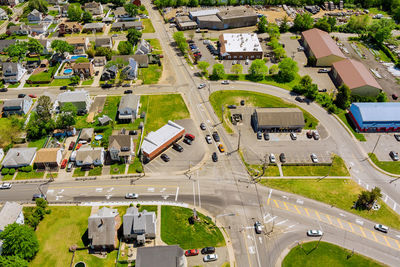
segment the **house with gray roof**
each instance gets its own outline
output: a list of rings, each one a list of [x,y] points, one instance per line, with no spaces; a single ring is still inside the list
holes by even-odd
[[[11,202],[7,201],[1,209],[0,212],[0,232],[4,231],[5,227],[10,224],[16,223],[20,224],[24,224],[24,217],[22,209],[23,209],[22,205],[21,205],[16,202]]]
[[[129,29],[134,28],[138,30],[142,30],[143,29],[143,25],[142,21],[120,21],[112,24],[111,29],[111,31],[125,31]]]
[[[154,239],[156,236],[156,216],[155,212],[148,212],[145,210],[140,213],[136,207],[129,207],[126,212],[126,213],[123,217],[123,235],[125,240],[129,241],[136,240],[138,244],[144,244],[146,239]]]
[[[105,37],[101,38],[96,38],[95,41],[95,46],[98,47],[105,47],[112,48],[113,44],[112,39],[109,37]]]
[[[76,166],[80,167],[89,168],[90,168],[94,166],[100,166],[104,164],[104,148],[102,147],[93,147],[95,148],[87,147],[80,149],[76,151],[76,158],[75,156]]]
[[[109,136],[109,146],[108,148],[111,160],[113,161],[117,161],[126,163],[130,163],[131,162],[134,155],[134,147],[133,143],[132,138],[130,135],[124,134],[119,134],[117,135],[113,135]]]
[[[109,80],[111,79],[115,79],[115,78],[117,75],[118,71],[118,67],[116,65],[112,65],[112,66],[104,68],[102,73],[101,76],[100,80],[103,81]]]
[[[137,250],[137,254],[135,264],[136,267],[161,267],[159,266],[168,267],[186,267],[188,266],[186,258],[185,258],[183,249],[176,245],[172,245],[168,246],[157,246],[139,247]]]
[[[51,54],[50,49],[51,51],[51,41],[48,39],[41,39],[37,40],[41,43],[41,46],[42,44],[44,48],[43,50],[43,54]]]
[[[146,55],[150,53],[151,51],[151,46],[149,42],[144,39],[140,39],[142,40],[138,43],[136,52],[134,53],[137,55]]]
[[[30,12],[27,16],[27,18],[30,24],[31,23],[37,23],[41,22],[43,18],[43,14],[37,10],[35,8],[34,10]]]
[[[92,2],[88,2],[84,4],[84,9],[86,12],[90,12],[93,15],[102,15],[103,13],[103,6],[99,3],[94,1]]]
[[[75,106],[76,106],[78,112],[84,112],[86,113],[89,109],[91,105],[91,100],[89,94],[86,90],[76,90],[74,91],[67,91],[62,93],[57,96],[57,100],[56,100],[54,105],[59,106],[60,110],[66,103],[71,103]]]
[[[33,104],[33,99],[28,96],[23,97],[25,98],[19,98],[7,100],[4,101],[3,108],[2,112],[4,117],[7,117],[11,115],[24,115],[28,113]]]
[[[83,25],[82,31],[83,33],[88,32],[104,32],[105,28],[105,24],[100,22],[101,23],[88,23]]]
[[[81,131],[81,133],[79,137],[79,141],[84,141],[91,142],[91,140],[93,136],[94,132],[94,128],[83,128]]]
[[[88,219],[88,237],[90,241],[90,247],[95,250],[114,250],[117,246],[118,237],[117,236],[117,232],[119,225],[120,218],[117,209],[113,209],[105,207],[103,207],[95,214],[91,215]]]
[[[113,120],[110,117],[104,114],[103,116],[98,117],[98,121],[101,126],[107,125]]]
[[[20,81],[23,76],[27,71],[20,63],[12,62],[4,62],[3,65],[3,76],[2,78],[5,83],[16,83]]]
[[[7,20],[8,18],[8,17],[7,13],[4,9],[0,8],[0,20]]]
[[[36,148],[32,147],[34,148],[11,148],[6,155],[2,163],[2,167],[7,168],[18,168],[32,165],[35,158],[36,152]]]
[[[121,99],[118,110],[118,120],[122,123],[128,123],[132,122],[138,117],[140,102],[140,96],[132,94],[127,94],[129,95],[124,95]]]
[[[14,45],[15,44],[17,40],[13,39],[3,39],[5,40],[0,40],[0,52],[3,52],[6,47],[7,49],[10,45]]]
[[[121,72],[121,76],[125,78],[127,80],[134,80],[137,78],[138,72],[138,64],[133,58],[129,58],[129,64],[122,69]]]

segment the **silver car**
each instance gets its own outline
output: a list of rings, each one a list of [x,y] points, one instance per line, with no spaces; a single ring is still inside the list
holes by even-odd
[[[374,227],[375,229],[382,232],[387,233],[389,229],[387,226],[379,224],[376,224]]]
[[[11,189],[12,185],[13,184],[9,183],[4,182],[4,183],[0,185],[0,189]]]
[[[212,143],[212,140],[210,135],[206,135],[206,137],[205,138],[207,143],[210,144]]]
[[[318,159],[316,154],[312,153],[311,156],[312,162],[314,163],[318,163]]]
[[[218,258],[217,254],[211,254],[204,256],[203,261],[206,262],[210,262],[218,260]]]
[[[134,193],[128,193],[125,195],[125,199],[136,199],[140,196],[138,194]]]
[[[269,159],[270,157],[270,163],[276,163],[276,158],[274,154],[272,153],[271,152]]]
[[[318,237],[323,235],[323,232],[319,230],[309,230],[308,232],[307,230],[307,235],[313,237]]]

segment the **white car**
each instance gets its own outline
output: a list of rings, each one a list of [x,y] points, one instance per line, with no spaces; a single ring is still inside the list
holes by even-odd
[[[206,262],[210,262],[218,260],[218,258],[217,254],[209,254],[205,256],[204,255],[203,261]]]
[[[207,86],[205,85],[207,84],[203,83],[198,85],[198,89],[202,89],[203,88]]]
[[[0,185],[0,189],[11,189],[12,185],[11,183],[5,183],[7,182],[4,183]]]
[[[318,163],[318,159],[316,154],[312,153],[311,156],[312,162],[314,163]]]
[[[212,139],[210,135],[206,135],[206,137],[205,138],[207,143],[210,144],[212,143]]]
[[[274,154],[272,152],[270,155],[270,163],[275,163],[276,162],[276,158]]]
[[[226,85],[230,84],[229,83],[229,81],[227,80],[225,80],[221,82],[221,84]]]
[[[313,237],[318,237],[323,235],[323,232],[319,230],[309,230],[308,232],[307,230],[307,235]]]
[[[330,71],[328,69],[324,68],[320,69],[319,68],[318,73],[327,73]]]
[[[387,233],[389,229],[387,226],[379,224],[376,224],[374,227],[375,229],[382,232]]]
[[[132,193],[128,193],[125,195],[125,199],[136,199],[140,196],[138,194]]]

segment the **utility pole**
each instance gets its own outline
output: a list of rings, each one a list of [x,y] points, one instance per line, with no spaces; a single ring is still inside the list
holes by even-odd
[[[241,133],[240,128],[238,131],[239,134],[238,141],[237,151],[241,150],[240,149]]]

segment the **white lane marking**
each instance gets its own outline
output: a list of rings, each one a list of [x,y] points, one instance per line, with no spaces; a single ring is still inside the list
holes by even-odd
[[[114,187],[112,187],[108,190],[107,191],[108,193],[112,192],[114,189]]]
[[[283,194],[282,198],[287,199],[289,199],[289,197],[288,197],[284,195]]]
[[[66,190],[62,189],[56,194],[60,194],[64,192]]]
[[[278,217],[276,216],[273,217],[267,221],[264,221],[264,223],[268,223],[272,221],[276,218]]]
[[[150,187],[146,189],[148,190],[146,191],[150,192],[154,192],[156,190],[152,187]]]
[[[388,199],[388,195],[387,194],[384,200],[385,204],[386,203]]]
[[[270,200],[271,196],[273,190],[271,188],[268,196],[268,202]]]
[[[160,193],[163,193],[166,189],[167,188],[162,188],[160,191]]]
[[[296,202],[297,203],[302,205],[303,203],[304,205],[304,201],[300,199],[297,199]]]
[[[47,189],[47,194],[53,194],[54,192],[54,190],[53,189],[49,189],[48,191]]]
[[[400,235],[396,235],[396,237],[400,239]]]
[[[56,196],[56,200],[58,200],[64,196]]]
[[[339,213],[340,216],[345,217],[346,217],[346,215],[341,213]]]
[[[250,254],[255,254],[254,246],[249,246],[248,249]]]
[[[287,230],[292,228],[297,225],[295,224],[293,225],[288,226],[285,230]]]
[[[102,192],[103,190],[103,188],[96,188],[95,191],[98,192]]]
[[[162,195],[162,198],[165,200],[170,196],[168,195]]]
[[[248,235],[247,234],[247,238],[251,240],[253,240],[252,236]]]
[[[263,241],[262,243],[262,239],[263,238],[259,237],[259,241],[262,245]]]
[[[285,220],[277,223],[274,225],[279,225],[287,222],[289,220],[287,219]]]
[[[176,191],[175,200],[176,202],[178,197],[179,191],[179,186],[178,186]]]
[[[356,219],[356,223],[360,225],[363,225],[364,223],[362,220]]]
[[[104,196],[107,198],[105,199],[110,199],[112,195],[113,194],[108,194]]]

